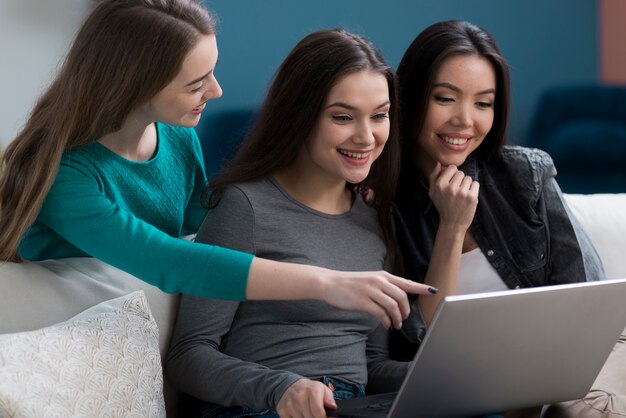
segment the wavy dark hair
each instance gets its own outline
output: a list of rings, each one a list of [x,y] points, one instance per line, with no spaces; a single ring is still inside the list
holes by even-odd
[[[210,12],[197,0],[101,0],[83,23],[56,78],[38,100],[25,126],[5,151],[0,168],[0,260],[21,261],[16,252],[22,237],[35,220],[58,172],[62,152],[88,144],[107,134],[119,130],[131,111],[146,103],[173,80],[178,73],[187,54],[197,43],[201,36],[216,33],[215,20]]]
[[[212,194],[206,205],[213,208],[218,202],[225,187],[234,183],[250,181],[271,175],[292,164],[314,131],[330,90],[346,75],[364,71],[373,71],[384,75],[388,83],[390,106],[390,131],[389,138],[379,158],[374,162],[367,178],[355,188],[368,187],[376,191],[373,206],[377,209],[380,223],[391,259],[396,255],[391,218],[391,206],[399,173],[400,151],[397,123],[397,99],[395,73],[376,47],[361,37],[342,29],[331,29],[314,32],[302,39],[291,51],[278,69],[254,124],[235,157],[210,184]]]
[[[510,79],[508,67],[494,39],[489,32],[469,22],[460,20],[450,20],[433,24],[422,31],[407,49],[397,69],[399,99],[401,108],[400,117],[400,130],[403,160],[408,161],[414,154],[414,147],[427,113],[431,93],[436,75],[443,62],[449,57],[463,55],[475,55],[486,58],[492,64],[496,77],[496,94],[494,106],[494,121],[493,126],[476,152],[483,157],[488,157],[499,152],[506,142],[506,135],[510,102]]]

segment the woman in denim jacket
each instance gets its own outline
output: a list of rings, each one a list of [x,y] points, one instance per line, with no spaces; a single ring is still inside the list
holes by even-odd
[[[405,277],[439,288],[438,294],[430,298],[416,298],[411,318],[404,322],[402,333],[391,338],[391,347],[401,359],[411,359],[423,337],[440,300],[447,295],[532,287],[603,279],[605,275],[599,257],[581,226],[572,215],[555,180],[556,170],[549,155],[542,151],[516,146],[505,146],[510,93],[508,68],[491,35],[479,27],[465,21],[446,21],[432,25],[419,34],[405,53],[398,68],[401,134],[404,160],[396,197],[397,212],[397,239],[401,247]],[[459,274],[454,278],[424,272],[442,256],[448,257],[449,266],[457,267]],[[384,370],[369,370],[374,374],[385,374]]]

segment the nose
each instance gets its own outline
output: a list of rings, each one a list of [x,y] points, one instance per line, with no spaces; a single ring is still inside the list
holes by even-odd
[[[371,125],[369,121],[361,121],[357,126],[356,132],[353,136],[353,142],[356,144],[369,145],[375,142],[374,132]]]
[[[203,101],[206,101],[212,99],[216,99],[221,97],[223,92],[221,87],[219,83],[215,77],[214,76],[209,87],[205,92],[203,96]]]
[[[462,103],[457,106],[456,111],[451,121],[455,126],[465,127],[463,128],[471,127],[473,124],[473,113],[472,115],[473,108],[473,104],[468,104]]]

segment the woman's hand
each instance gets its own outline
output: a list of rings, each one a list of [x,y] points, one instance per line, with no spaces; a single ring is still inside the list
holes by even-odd
[[[439,214],[440,218],[440,225],[450,228],[458,228],[464,232],[469,228],[474,217],[478,201],[479,189],[479,183],[458,170],[456,166],[452,166],[442,167],[438,161],[436,166],[429,178],[429,195]]]
[[[311,380],[303,378],[292,384],[285,392],[278,403],[277,408],[277,412],[281,418],[302,417],[317,417],[322,418],[326,417],[325,408],[332,409],[336,409],[336,403],[331,390],[321,382]]]
[[[353,272],[337,271],[313,266],[280,262],[254,257],[248,277],[246,296],[248,300],[294,300],[313,299],[322,300],[336,307],[347,310],[367,312],[377,317],[386,328],[393,326],[400,328],[404,318],[408,317],[410,309],[407,293],[426,295],[436,293],[434,288],[395,276],[384,271],[368,272]]]
[[[438,290],[432,287],[395,276],[385,271],[371,272],[345,272],[327,271],[330,276],[327,280],[328,286],[325,292],[324,300],[331,305],[347,310],[365,311],[377,317],[386,328],[393,326],[397,329],[401,328],[403,319],[407,318],[410,312],[410,305],[406,293],[429,295],[435,294]]]

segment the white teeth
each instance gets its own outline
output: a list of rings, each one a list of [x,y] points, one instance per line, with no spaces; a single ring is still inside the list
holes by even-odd
[[[365,153],[359,153],[342,150],[338,150],[340,153],[350,158],[357,159],[362,159],[366,158],[369,154],[369,152]]]
[[[446,142],[453,145],[460,145],[464,144],[469,140],[466,138],[456,138],[444,136],[440,136],[441,140],[442,139]]]

